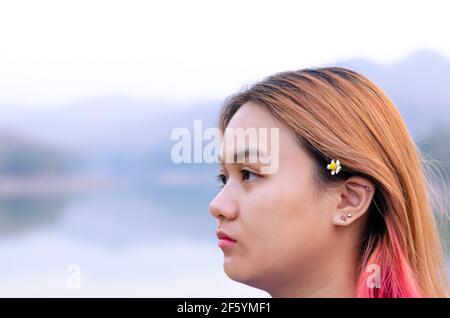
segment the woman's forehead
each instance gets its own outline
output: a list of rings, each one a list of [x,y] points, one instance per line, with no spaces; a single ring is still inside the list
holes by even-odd
[[[269,128],[276,127],[281,128],[282,124],[278,122],[266,108],[254,102],[250,101],[242,105],[233,116],[227,126],[227,128]]]

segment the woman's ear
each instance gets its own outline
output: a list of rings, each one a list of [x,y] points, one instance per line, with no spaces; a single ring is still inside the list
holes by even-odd
[[[373,183],[367,179],[359,176],[352,176],[345,181],[338,189],[339,199],[331,216],[333,225],[340,226],[346,226],[351,224],[358,219],[365,215],[372,201],[375,191],[375,187]]]

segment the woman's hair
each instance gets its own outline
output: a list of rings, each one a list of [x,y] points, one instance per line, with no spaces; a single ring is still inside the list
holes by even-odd
[[[219,128],[223,133],[232,117],[243,104],[250,101],[266,107],[274,117],[284,123],[295,133],[298,143],[314,160],[314,186],[319,192],[354,175],[362,176],[375,183],[375,193],[369,208],[360,248],[359,276],[356,293],[357,297],[448,297],[448,283],[444,256],[433,210],[433,189],[426,173],[426,161],[412,139],[400,114],[391,100],[373,83],[365,77],[353,71],[338,66],[277,73],[227,98],[222,108],[219,121]],[[344,169],[338,174],[332,175],[325,167],[332,159],[339,159]],[[372,287],[370,283],[373,265],[380,269],[379,285]]]

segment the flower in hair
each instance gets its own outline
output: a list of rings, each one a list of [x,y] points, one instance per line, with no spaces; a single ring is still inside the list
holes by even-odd
[[[339,172],[342,168],[339,160],[336,160],[336,161],[333,159],[330,164],[327,165],[327,169],[331,170],[331,174],[333,175],[339,173]]]

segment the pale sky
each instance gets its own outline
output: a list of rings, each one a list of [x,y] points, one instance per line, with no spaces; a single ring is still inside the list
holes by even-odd
[[[78,1],[24,1],[0,1],[0,102],[24,103],[36,107],[57,107],[71,101],[114,94],[146,99],[164,99],[183,103],[223,98],[245,85],[277,71],[314,66],[352,57],[365,58],[376,62],[391,63],[418,49],[431,49],[450,58],[450,36],[449,1],[245,1],[120,1]]]

